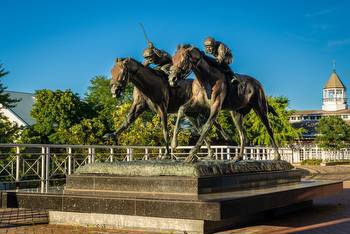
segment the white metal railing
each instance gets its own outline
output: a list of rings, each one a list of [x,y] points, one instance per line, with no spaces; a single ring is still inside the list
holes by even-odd
[[[0,182],[25,183],[39,183],[42,189],[48,187],[50,182],[57,180],[62,180],[68,175],[72,174],[78,168],[83,165],[98,162],[128,161],[137,160],[154,160],[165,154],[165,147],[149,146],[116,146],[94,145],[73,145],[29,144],[0,144]],[[337,151],[326,151],[316,147],[302,147],[300,148],[279,148],[282,159],[292,163],[299,163],[306,159],[339,160],[350,159],[350,149],[345,149]],[[244,160],[270,160],[274,158],[274,148],[255,146],[253,147],[246,147],[244,151]],[[239,154],[239,146],[212,146],[213,158],[217,160],[229,160]],[[179,159],[186,157],[192,146],[179,146],[176,150],[171,152],[173,156]],[[203,146],[198,156],[203,157],[208,156],[208,149]]]

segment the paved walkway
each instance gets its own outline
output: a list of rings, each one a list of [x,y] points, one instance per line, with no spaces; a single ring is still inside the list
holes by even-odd
[[[322,198],[314,200],[314,206],[309,208],[285,215],[271,218],[267,218],[261,221],[249,224],[249,226],[244,226],[218,233],[219,234],[261,234],[265,233],[272,234],[284,234],[288,233],[309,234],[350,234],[350,180],[348,180],[350,173],[350,167],[310,167],[312,168],[302,167],[306,170],[312,172],[307,176],[317,179],[345,179],[344,184],[344,192],[327,198]],[[72,226],[47,225],[48,217],[46,212],[42,212],[20,209],[0,209],[0,234],[6,233],[9,234],[59,234],[63,233],[76,234],[126,234],[153,233],[155,232],[116,230],[97,228],[88,228]]]

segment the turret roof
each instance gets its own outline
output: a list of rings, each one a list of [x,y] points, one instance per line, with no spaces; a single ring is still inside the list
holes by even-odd
[[[329,79],[324,87],[324,89],[337,88],[342,88],[346,89],[345,85],[343,83],[340,79],[338,75],[335,70],[335,68],[331,74]]]

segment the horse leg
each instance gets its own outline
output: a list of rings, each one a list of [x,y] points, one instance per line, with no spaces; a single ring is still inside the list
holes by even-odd
[[[199,135],[200,131],[200,118],[198,115],[196,120],[192,117],[187,116],[187,117],[193,126],[195,130]],[[205,158],[209,159],[212,159],[213,154],[213,150],[212,150],[209,137],[208,137],[204,139],[204,142],[207,147],[208,151],[208,156]]]
[[[130,125],[132,123],[136,120],[139,115],[143,113],[146,109],[146,107],[145,103],[136,103],[134,102],[131,107],[127,115],[122,124],[116,131],[112,133],[108,133],[103,136],[106,139],[108,139],[112,137],[114,138],[127,129]]]
[[[261,105],[257,106],[259,107],[253,107],[253,108],[255,112],[259,117],[266,128],[270,137],[272,144],[275,150],[275,155],[274,160],[281,160],[280,154],[279,154],[277,145],[275,142],[274,135],[268,119],[267,112],[267,108],[265,108]]]
[[[216,119],[213,123],[213,124],[217,129],[226,142],[231,142],[232,144],[232,140],[228,134],[222,127],[218,122]]]
[[[177,117],[175,126],[172,140],[171,145],[171,147],[173,150],[176,149],[176,148],[178,144],[177,138],[180,126],[180,122],[186,111],[192,104],[192,100],[189,101],[183,105],[179,107],[178,114],[177,112]]]
[[[219,95],[218,97],[213,100],[215,100],[211,106],[210,109],[210,114],[208,119],[202,128],[201,134],[195,146],[191,150],[189,153],[189,155],[186,159],[185,162],[193,163],[194,162],[198,160],[198,158],[196,155],[196,154],[200,149],[204,140],[207,136],[211,127],[217,116],[221,108],[223,97],[222,99]]]
[[[231,116],[234,123],[238,131],[240,138],[240,154],[235,156],[233,159],[234,161],[238,161],[243,160],[244,150],[244,149],[246,142],[246,134],[243,125],[243,115],[239,113],[234,111],[230,111]]]
[[[167,124],[167,115],[166,108],[164,107],[160,107],[158,111],[159,116],[160,116],[162,127],[163,135],[165,142],[166,150],[165,155],[160,159],[171,159],[171,156],[169,146],[169,138]]]

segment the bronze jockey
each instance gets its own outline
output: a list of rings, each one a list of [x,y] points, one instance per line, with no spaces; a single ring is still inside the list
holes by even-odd
[[[163,50],[158,49],[154,47],[153,43],[149,42],[147,48],[143,51],[144,63],[143,61],[144,66],[148,66],[152,64],[156,66],[154,69],[159,70],[163,72],[168,75],[170,71],[169,71],[172,64],[172,58],[170,54]]]
[[[215,57],[216,61],[221,65],[225,72],[226,72],[230,75],[230,79],[228,80],[232,80],[232,78],[236,78],[233,71],[232,70],[229,65],[233,62],[233,56],[231,51],[226,45],[221,42],[217,41],[213,38],[211,37],[207,37],[204,42],[205,50],[206,53],[210,54]]]

